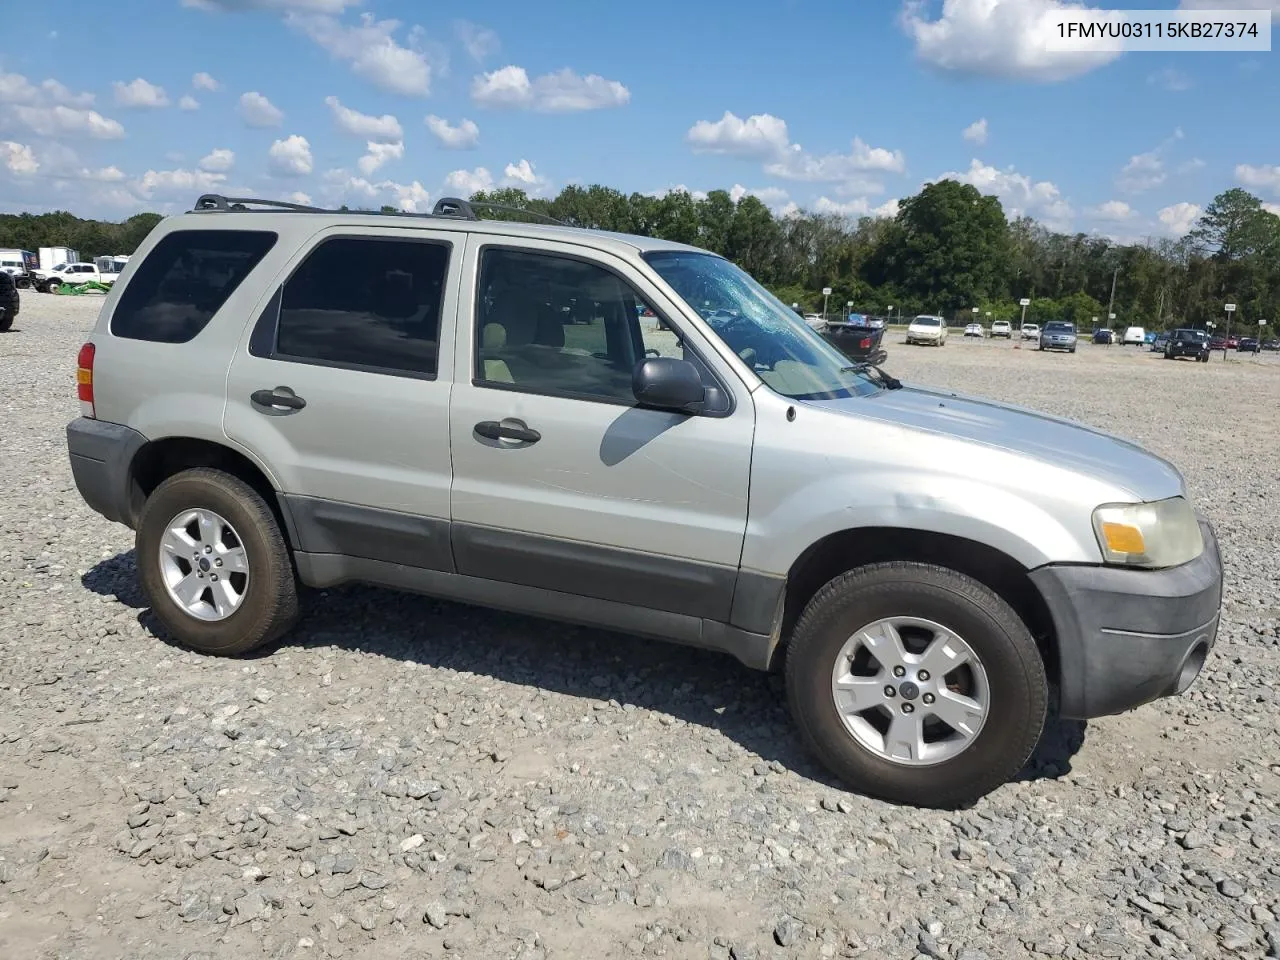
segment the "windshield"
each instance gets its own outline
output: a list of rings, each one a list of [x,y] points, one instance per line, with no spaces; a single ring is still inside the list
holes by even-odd
[[[651,251],[643,255],[650,265],[741,359],[775,392],[794,400],[838,399],[878,392],[880,388],[869,374],[853,370],[848,358],[825,340],[753,278],[731,262],[713,254],[678,251]]]
[[[940,326],[941,322],[939,318],[930,316],[917,316],[913,322],[913,325],[935,327]]]
[[[1072,323],[1059,321],[1057,322],[1048,322],[1045,326],[1045,331],[1052,333],[1070,333],[1074,332],[1074,327]]]

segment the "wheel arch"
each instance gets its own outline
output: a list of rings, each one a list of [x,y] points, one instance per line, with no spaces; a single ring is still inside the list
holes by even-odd
[[[1027,567],[1001,550],[964,537],[918,529],[882,527],[865,527],[832,532],[811,545],[793,562],[786,579],[778,644],[772,664],[781,665],[786,643],[806,604],[823,585],[846,571],[869,564],[895,561],[937,564],[974,578],[1005,600],[1026,625],[1041,652],[1050,681],[1056,683],[1059,675],[1058,647],[1053,622],[1046,601],[1029,576]]]
[[[265,469],[243,452],[217,442],[198,438],[174,436],[149,441],[138,450],[129,466],[129,500],[132,525],[136,525],[136,521],[148,496],[166,479],[184,470],[199,467],[219,469],[242,480],[259,493],[272,511],[290,547],[296,549],[296,537],[293,524],[284,502]]]

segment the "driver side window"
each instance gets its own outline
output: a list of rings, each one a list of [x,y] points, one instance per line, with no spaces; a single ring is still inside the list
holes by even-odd
[[[662,329],[657,316],[633,289],[614,273],[590,262],[546,253],[493,247],[483,250],[476,304],[474,384],[481,386],[628,404],[633,404],[632,377],[635,366],[645,355],[682,356],[674,332]]]

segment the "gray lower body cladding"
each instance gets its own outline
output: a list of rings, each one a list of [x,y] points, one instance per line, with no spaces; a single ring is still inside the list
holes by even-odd
[[[1062,716],[1082,719],[1114,714],[1185,690],[1194,680],[1216,639],[1222,593],[1222,566],[1216,539],[1208,523],[1201,522],[1206,547],[1199,558],[1178,567],[1154,571],[1090,565],[1050,565],[1031,572],[1030,577],[1048,604],[1058,642],[1061,708]]]
[[[123,425],[82,417],[70,422],[66,429],[69,457],[74,480],[82,497],[89,506],[108,519],[132,527],[136,521],[137,502],[131,479],[130,468],[135,455],[148,441],[144,435]]]

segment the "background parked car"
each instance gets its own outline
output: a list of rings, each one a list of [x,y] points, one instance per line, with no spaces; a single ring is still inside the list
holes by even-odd
[[[906,335],[906,344],[914,343],[929,344],[940,346],[945,344],[947,336],[947,326],[943,317],[935,315],[918,315],[909,324]]]
[[[1179,357],[1192,357],[1198,362],[1208,362],[1210,354],[1210,342],[1206,333],[1200,330],[1187,328],[1180,328],[1173,331],[1169,334],[1163,349],[1165,359],[1175,359]]]
[[[1040,335],[1040,329],[1038,325],[1033,323],[1024,323],[1021,327],[1021,336],[1023,340],[1037,340]]]
[[[1239,343],[1239,339],[1237,335],[1226,335],[1226,345],[1228,349],[1238,349]]]
[[[1239,339],[1236,350],[1239,352],[1250,352],[1255,353],[1259,351],[1259,340],[1255,337],[1243,337]]]
[[[1012,328],[1009,321],[998,320],[992,323],[990,333],[991,337],[1002,337],[1008,339],[1012,337]]]
[[[964,337],[976,337],[981,338],[985,336],[985,331],[981,324],[977,323],[969,323],[964,329]]]
[[[1280,339],[1274,338],[1270,338],[1263,341],[1260,348],[1265,351],[1280,351]]]
[[[1109,329],[1098,329],[1093,332],[1092,342],[1095,344],[1104,344],[1109,345],[1115,342],[1114,332]]]
[[[1067,321],[1048,321],[1039,337],[1039,350],[1065,350],[1071,353],[1076,353],[1077,336],[1074,324]]]
[[[1150,348],[1151,352],[1162,352],[1164,349],[1169,339],[1169,333],[1162,331],[1153,335],[1149,333],[1150,341]]]
[[[1125,329],[1123,336],[1121,340],[1122,345],[1143,345],[1146,341],[1146,336],[1145,331],[1142,327],[1136,326],[1132,326]]]

